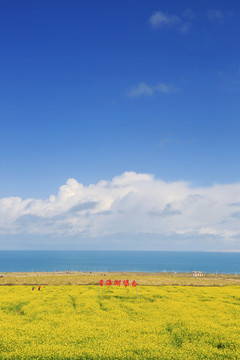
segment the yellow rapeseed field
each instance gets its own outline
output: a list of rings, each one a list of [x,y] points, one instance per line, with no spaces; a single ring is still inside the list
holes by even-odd
[[[205,359],[240,359],[240,287],[190,287],[168,286],[163,287],[145,286],[138,286],[138,296],[136,300],[136,288],[106,287],[100,288],[100,298],[97,286],[42,286],[41,290],[34,290],[29,286],[0,286],[0,359],[125,359],[180,359],[184,360]]]

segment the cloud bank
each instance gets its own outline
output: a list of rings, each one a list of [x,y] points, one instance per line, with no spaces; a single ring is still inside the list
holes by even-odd
[[[85,186],[74,179],[70,179],[61,187],[56,195],[52,195],[47,199],[22,199],[18,197],[9,197],[0,199],[0,246],[7,235],[18,237],[30,236],[57,237],[68,239],[74,238],[75,244],[81,245],[81,240],[97,242],[107,238],[108,247],[117,239],[118,248],[132,240],[133,248],[141,243],[140,248],[151,249],[176,249],[176,240],[182,250],[193,249],[240,249],[240,183],[224,185],[218,184],[207,187],[192,187],[189,183],[181,181],[167,182],[148,174],[141,174],[133,172],[126,172],[108,181],[104,180]]]

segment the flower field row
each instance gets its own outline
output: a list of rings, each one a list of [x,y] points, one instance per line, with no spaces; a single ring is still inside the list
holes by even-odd
[[[136,290],[132,287],[101,287],[98,298],[98,286],[42,286],[41,291],[32,291],[30,286],[1,286],[0,291],[0,359],[70,359],[74,360],[81,359],[182,359],[240,359],[240,287],[212,287],[207,288],[179,287],[165,287],[139,286],[137,300],[135,296]]]

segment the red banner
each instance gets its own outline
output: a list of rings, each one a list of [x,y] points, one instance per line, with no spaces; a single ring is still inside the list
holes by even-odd
[[[119,286],[119,288],[121,284],[121,280],[114,280],[114,283],[111,279],[107,279],[109,280],[106,280],[105,284],[106,286],[110,286],[114,285],[115,286]],[[124,280],[123,279],[122,284],[126,287],[130,286],[130,284],[129,280]],[[133,280],[131,285],[134,287],[136,287],[138,285],[136,281],[134,280]],[[102,287],[104,284],[104,280],[101,279],[99,282],[99,285]]]

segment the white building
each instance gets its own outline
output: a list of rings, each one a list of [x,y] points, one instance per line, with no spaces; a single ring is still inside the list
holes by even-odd
[[[199,271],[193,271],[192,274],[194,276],[203,276],[203,273]]]

